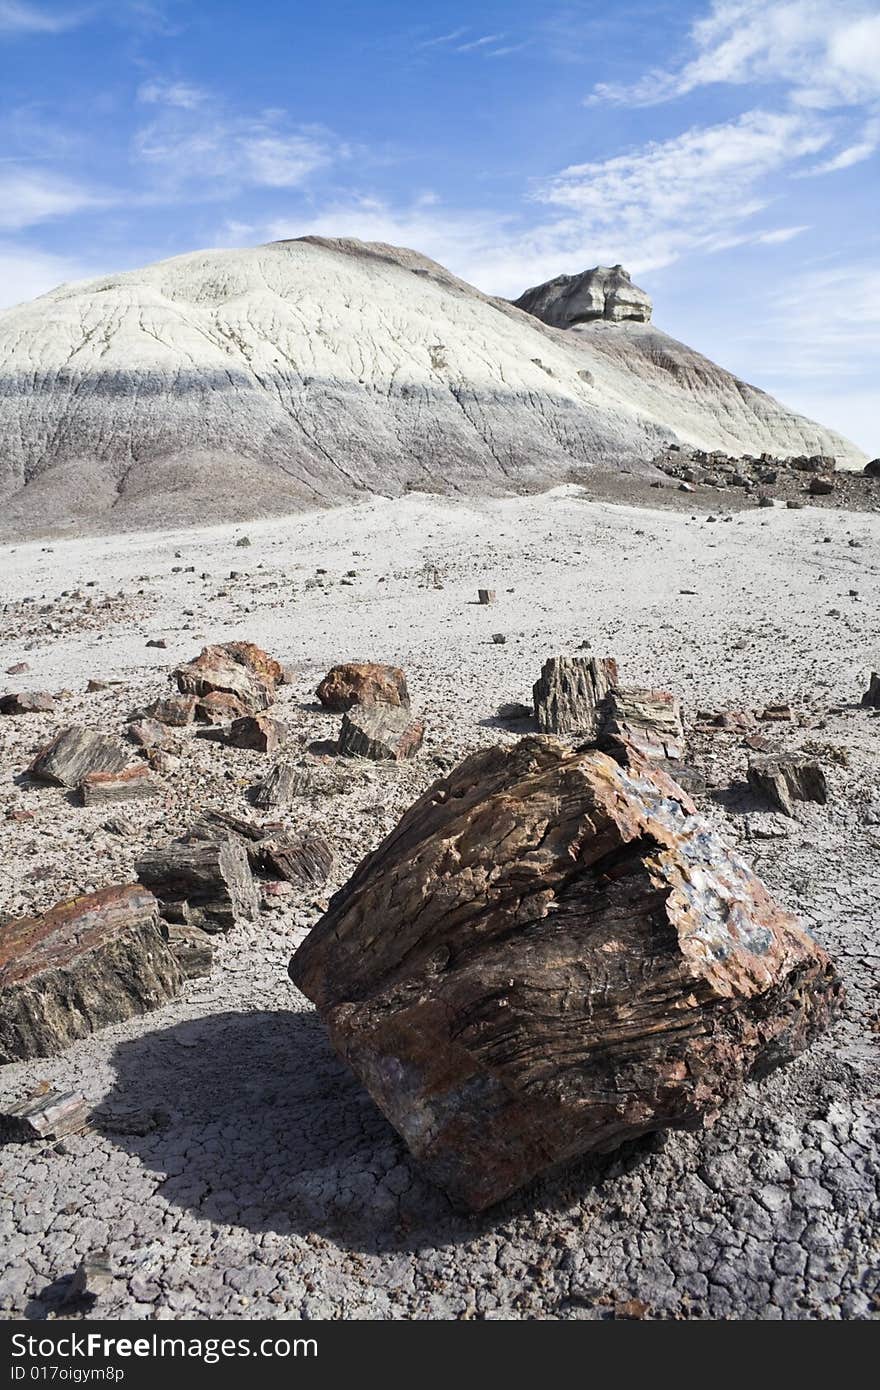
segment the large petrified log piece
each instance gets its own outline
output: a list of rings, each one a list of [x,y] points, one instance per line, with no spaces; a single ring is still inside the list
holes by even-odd
[[[86,775],[80,784],[79,791],[84,806],[153,797],[159,793],[159,787],[146,764],[138,763],[119,772],[93,772]]]
[[[240,839],[231,836],[210,842],[202,840],[175,841],[163,849],[157,849],[144,856],[135,866],[138,879],[156,895],[166,919],[200,927],[209,932],[229,931],[242,919],[252,920],[258,912],[258,898],[247,855]]]
[[[385,704],[409,708],[410,700],[404,673],[400,668],[379,663],[361,662],[350,662],[333,667],[321,681],[316,692],[317,698],[324,707],[337,712],[344,713],[356,705]]]
[[[790,816],[794,816],[794,800],[813,801],[825,804],[827,800],[827,782],[821,765],[813,759],[802,755],[789,754],[785,755],[771,755],[753,758],[749,763],[747,777],[751,787],[777,809]]]
[[[570,751],[555,739],[534,737],[476,753],[420,797],[376,851],[366,858],[291,960],[290,975],[325,1018],[331,1039],[415,1154],[452,1196],[477,1210],[495,1202],[553,1164],[666,1127],[695,1128],[741,1091],[743,1081],[797,1054],[828,1021],[841,990],[830,960],[797,921],[777,905],[745,864],[694,814],[686,794],[660,771],[626,770],[600,751]]]
[[[39,751],[28,769],[28,775],[36,779],[69,788],[76,788],[86,775],[93,772],[119,772],[130,763],[130,752],[115,740],[88,729],[70,725],[61,731]]]
[[[602,707],[598,741],[601,748],[616,757],[622,750],[631,749],[649,761],[678,760],[684,756],[685,744],[679,700],[667,691],[648,689],[616,689],[608,692]]]
[[[354,707],[343,716],[339,738],[339,752],[344,756],[400,761],[413,757],[421,748],[425,732],[423,722],[413,717],[406,708],[378,704]]]
[[[0,927],[0,1064],[54,1054],[73,1041],[109,1024],[136,1016],[160,1006],[178,992],[183,981],[180,968],[162,937],[155,897],[139,884],[108,888],[58,905],[42,916],[12,920]]]
[[[533,689],[535,718],[541,731],[547,733],[579,733],[588,738],[597,736],[601,721],[602,705],[610,689],[617,685],[618,676],[616,662],[611,658],[554,657],[547,660]]]
[[[173,674],[181,693],[203,699],[215,692],[235,697],[246,712],[256,714],[268,708],[274,701],[275,689],[283,674],[281,666],[250,643],[229,643],[205,647],[196,659],[177,667]]]

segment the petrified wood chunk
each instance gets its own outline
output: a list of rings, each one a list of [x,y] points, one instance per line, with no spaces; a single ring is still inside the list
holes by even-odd
[[[618,676],[616,663],[613,659],[555,657],[546,660],[539,679],[533,687],[534,713],[539,727],[545,733],[580,733],[587,737],[596,737],[601,721],[601,706],[610,689],[617,685]]]
[[[880,673],[872,672],[870,678],[868,690],[862,695],[861,704],[867,707],[880,708]]]
[[[351,662],[335,666],[323,678],[316,691],[317,699],[328,709],[343,713],[356,705],[385,704],[409,708],[410,700],[404,673],[401,669],[393,666],[376,663]]]
[[[158,795],[159,789],[146,764],[138,763],[119,772],[95,772],[87,774],[80,783],[79,792],[84,806],[134,799],[141,799]]]
[[[199,978],[209,975],[212,969],[214,950],[210,935],[198,927],[175,924],[168,924],[165,930],[167,942],[185,978]]]
[[[237,748],[254,750],[269,753],[275,752],[287,739],[289,732],[287,725],[267,713],[235,719],[229,729],[227,737],[230,745]]]
[[[311,784],[311,777],[307,768],[297,766],[290,762],[278,761],[264,779],[253,788],[250,794],[253,804],[259,809],[267,810],[288,804],[293,798],[306,792]]]
[[[22,692],[9,694],[0,697],[0,714],[11,715],[51,712],[55,711],[55,701],[52,695],[47,692]]]
[[[252,920],[258,911],[258,899],[246,852],[239,838],[228,837],[218,841],[175,841],[164,849],[153,850],[135,865],[138,879],[150,889],[158,899],[164,916],[170,920],[198,926],[209,932],[228,931],[241,919]]]
[[[615,689],[608,693],[602,706],[599,745],[614,756],[622,746],[628,746],[648,760],[680,759],[684,756],[685,745],[679,700],[672,694],[661,690],[635,689]]]
[[[403,760],[414,756],[421,747],[424,735],[424,724],[411,716],[408,709],[386,705],[354,707],[344,715],[339,735],[339,752],[345,756],[362,757],[378,760]]]
[[[197,701],[192,695],[180,695],[157,699],[143,709],[144,719],[176,727],[182,727],[191,724],[195,716]]]
[[[77,787],[87,774],[95,771],[118,772],[129,764],[131,753],[115,740],[84,728],[69,726],[59,732],[52,741],[40,750],[28,770],[28,775],[36,779],[69,788]]]
[[[138,747],[149,751],[167,748],[173,744],[173,737],[163,723],[148,716],[134,720],[128,724],[126,732],[131,741]]]
[[[161,934],[155,897],[142,886],[135,884],[108,888],[58,905],[42,916],[8,921],[0,929],[0,1063],[54,1054],[73,1041],[112,1023],[138,1015],[160,1006],[180,990],[183,975]]]
[[[327,880],[333,866],[333,852],[327,840],[312,831],[297,835],[286,835],[262,841],[259,846],[261,866],[265,871],[298,886],[319,886]]]
[[[38,1140],[53,1141],[81,1130],[87,1125],[91,1109],[84,1099],[73,1092],[60,1092],[56,1090],[49,1090],[44,1093],[32,1096],[4,1111],[0,1116],[0,1141],[24,1143]]]
[[[757,757],[751,760],[748,769],[748,781],[752,788],[772,805],[789,816],[794,816],[794,800],[809,800],[825,804],[828,795],[826,779],[822,767],[814,760],[798,754]]]
[[[274,699],[276,681],[272,674],[275,664],[263,653],[264,662],[258,661],[250,652],[251,643],[230,643],[220,646],[208,646],[193,660],[176,668],[173,675],[181,692],[202,699],[215,692],[234,696],[248,713],[257,713],[268,708]],[[282,672],[278,666],[278,680]]]
[[[247,708],[237,696],[221,691],[212,691],[199,700],[196,707],[196,714],[199,719],[213,725],[222,725],[247,715]]]
[[[449,1193],[476,1210],[495,1202],[553,1164],[666,1127],[694,1128],[740,1092],[743,1082],[798,1053],[832,1016],[840,989],[831,961],[795,919],[778,906],[743,861],[691,812],[687,795],[649,765],[630,773],[600,751],[571,752],[554,739],[531,736],[516,744],[477,752],[423,795],[341,891],[290,962],[290,977],[318,1005],[333,1042],[415,1154]]]

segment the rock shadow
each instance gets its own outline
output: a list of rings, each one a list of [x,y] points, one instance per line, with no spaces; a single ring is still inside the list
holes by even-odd
[[[331,1051],[321,1019],[313,1012],[256,1011],[221,1013],[183,1023],[119,1044],[113,1057],[118,1077],[93,1117],[97,1129],[160,1176],[158,1191],[166,1200],[204,1219],[253,1231],[323,1236],[368,1253],[411,1250],[423,1245],[459,1244],[539,1206],[543,1211],[568,1208],[585,1189],[639,1163],[663,1141],[654,1136],[599,1159],[587,1159],[541,1179],[479,1216],[460,1212],[422,1172],[352,1072]],[[154,1112],[162,1123],[143,1123]]]

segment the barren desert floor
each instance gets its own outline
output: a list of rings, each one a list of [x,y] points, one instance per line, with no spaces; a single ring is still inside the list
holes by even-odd
[[[62,790],[19,780],[37,748],[67,722],[121,735],[130,710],[169,690],[169,671],[209,642],[250,638],[293,670],[277,710],[291,727],[291,750],[314,768],[312,788],[281,815],[290,827],[320,829],[337,855],[327,894],[339,887],[420,791],[472,749],[528,729],[495,717],[499,704],[526,700],[548,655],[615,655],[626,684],[666,687],[682,697],[693,765],[707,781],[697,805],[831,951],[848,987],[842,1019],[806,1056],[749,1088],[741,1103],[705,1132],[660,1136],[547,1177],[479,1217],[460,1214],[419,1173],[397,1136],[328,1045],[317,1015],[286,977],[287,960],[323,909],[314,890],[279,899],[219,943],[212,976],[190,982],[172,1005],[74,1044],[65,1054],[1,1069],[0,1100],[17,1102],[43,1082],[80,1093],[96,1108],[90,1129],[48,1146],[11,1144],[1,1149],[0,1308],[4,1317],[191,1318],[872,1318],[880,1312],[877,1115],[880,1020],[880,716],[857,703],[880,659],[880,513],[758,507],[715,517],[591,502],[575,487],[534,497],[465,504],[415,496],[285,519],[166,534],[22,544],[0,549],[0,670],[28,662],[2,689],[66,692],[56,713],[0,718],[0,809],[32,811],[33,819],[1,821],[0,919],[41,911],[63,898],[131,878],[135,858],[212,806],[253,816],[246,792],[268,766],[267,756],[181,731],[178,768],[163,779],[161,798],[109,808],[76,806]],[[331,751],[340,720],[314,703],[316,683],[331,665],[352,658],[400,664],[428,730],[422,754],[404,765],[337,759]],[[767,810],[747,791],[742,734],[694,729],[699,713],[791,704],[793,719],[757,725],[773,750],[807,749],[823,764],[831,790],[828,804],[799,803],[796,819]],[[61,1310],[69,1278],[84,1254],[107,1247],[114,1277],[89,1314]],[[498,591],[494,605],[477,605],[477,586]],[[86,694],[89,678],[114,684]]]

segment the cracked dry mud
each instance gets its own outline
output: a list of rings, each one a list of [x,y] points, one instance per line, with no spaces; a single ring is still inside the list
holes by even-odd
[[[33,812],[33,820],[1,822],[0,915],[40,911],[67,894],[128,879],[138,855],[208,806],[258,816],[245,795],[272,760],[172,729],[182,760],[157,799],[110,808],[74,806],[63,791],[16,781],[39,744],[68,721],[118,735],[130,710],[172,690],[166,673],[209,641],[251,638],[292,669],[276,711],[291,728],[293,751],[313,766],[313,791],[264,816],[327,835],[336,853],[332,892],[434,777],[474,748],[517,737],[517,726],[493,718],[500,703],[526,700],[546,656],[591,650],[616,656],[625,682],[672,689],[682,697],[693,763],[708,781],[698,807],[832,952],[849,991],[841,1021],[804,1056],[748,1091],[709,1131],[652,1139],[546,1177],[478,1217],[460,1215],[418,1171],[400,1140],[329,1046],[319,1019],[286,977],[287,959],[322,911],[317,890],[293,893],[219,942],[214,971],[161,1010],[78,1042],[61,1055],[0,1070],[0,1099],[16,1102],[42,1082],[81,1093],[96,1107],[92,1128],[54,1145],[8,1145],[1,1151],[0,1308],[4,1317],[580,1318],[875,1318],[880,1310],[876,1049],[879,1012],[876,904],[880,897],[880,717],[856,704],[879,657],[880,518],[830,510],[739,512],[729,521],[593,503],[568,488],[537,498],[468,504],[413,497],[305,517],[172,535],[21,545],[2,551],[6,601],[55,605],[62,590],[132,596],[129,612],[105,608],[103,624],[2,634],[0,670],[27,660],[30,672],[6,679],[5,689],[70,691],[54,713],[0,718],[0,805]],[[403,764],[334,760],[320,750],[341,722],[314,702],[316,683],[335,662],[354,658],[392,662],[406,670],[414,712],[428,727],[421,755]],[[749,751],[737,732],[694,732],[696,711],[793,705],[795,721],[757,725],[775,751],[803,749],[822,760],[829,783],[829,804],[798,803],[794,819],[763,807],[744,784]],[[92,1310],[59,1311],[69,1279],[83,1255],[107,1246],[115,1276]],[[496,604],[478,606],[477,587],[496,588]],[[88,678],[122,682],[86,695]],[[129,835],[103,829],[110,817],[129,823]]]

